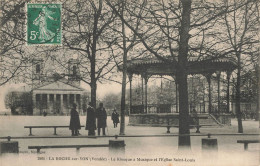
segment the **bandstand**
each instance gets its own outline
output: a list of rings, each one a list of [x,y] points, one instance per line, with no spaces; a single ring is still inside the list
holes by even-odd
[[[133,59],[127,61],[127,72],[129,80],[130,86],[130,98],[129,105],[130,103],[129,125],[149,125],[147,126],[166,124],[178,125],[179,123],[178,117],[179,113],[178,106],[178,84],[175,80],[176,92],[176,100],[175,111],[173,111],[171,104],[161,104],[161,103],[154,105],[148,104],[147,90],[148,86],[147,85],[150,77],[155,75],[160,76],[170,76],[175,78],[177,71],[177,64],[174,63],[171,58],[164,58],[165,60],[154,58]],[[206,60],[199,60],[190,58],[187,64],[187,69],[188,75],[202,75],[206,78],[207,82],[208,90],[208,101],[207,110],[203,112],[199,112],[198,115],[200,117],[206,117],[200,123],[221,125],[222,124],[227,125],[231,125],[230,102],[230,78],[231,74],[237,67],[235,61],[226,58],[222,58]],[[212,82],[211,80],[214,73],[216,74],[217,81],[218,103],[218,109],[220,105],[220,79],[221,73],[225,73],[227,81],[226,94],[226,105],[225,111],[218,112],[212,109],[212,91],[211,93]],[[132,98],[132,83],[133,75],[140,75],[142,80],[142,104],[138,105],[133,105]],[[118,69],[122,71],[124,65],[120,65]]]

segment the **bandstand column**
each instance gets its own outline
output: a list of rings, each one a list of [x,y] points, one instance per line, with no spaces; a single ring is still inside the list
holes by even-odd
[[[217,73],[217,86],[218,100],[218,111],[216,112],[220,113],[220,80],[221,72],[219,71],[217,71],[216,75]]]
[[[203,81],[203,88],[204,86],[203,91],[203,113],[207,112],[206,111],[205,106],[205,88],[204,90],[205,86],[205,81]]]
[[[129,114],[131,114],[132,110],[132,74],[128,74],[130,85],[130,110]]]
[[[179,108],[177,107],[179,107],[178,102],[178,85],[177,80],[175,76],[173,76],[171,77],[175,80],[176,94],[175,93],[176,101],[176,112],[178,113],[179,112]]]
[[[209,93],[208,91],[209,105],[209,112],[210,114],[212,112],[211,108],[212,109],[211,93],[211,79],[212,73],[210,73],[206,75],[206,78],[208,83]]]
[[[231,73],[229,70],[227,73],[227,97],[226,95],[227,99],[227,113],[231,112],[230,111],[230,106],[229,108],[230,102],[230,92],[229,94],[230,90],[230,79]]]
[[[179,105],[178,100],[179,102],[178,95],[178,85],[177,81],[175,81],[176,89],[176,111],[178,114],[179,110]]]
[[[147,75],[142,76],[144,77],[145,83],[145,106],[144,104],[145,113],[148,113],[148,98],[147,91],[147,87],[149,76]]]
[[[148,103],[147,90],[147,86],[148,80],[149,79],[145,78],[145,112],[148,113]]]
[[[192,112],[193,108],[195,108],[195,101],[194,103],[195,99],[194,88],[194,79],[192,74],[191,77],[191,89],[192,99],[189,101],[191,101],[190,104],[191,102],[190,106],[190,110],[188,111]]]
[[[141,91],[142,101],[142,105],[144,105],[144,96],[143,83],[144,85],[143,81],[143,77],[141,76],[142,87],[140,88],[142,88]]]

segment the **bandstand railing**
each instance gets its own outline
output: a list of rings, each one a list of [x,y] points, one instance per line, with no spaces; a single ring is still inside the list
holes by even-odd
[[[169,113],[173,112],[172,109],[172,107],[175,105],[169,104],[148,104],[147,107],[147,112],[145,112],[145,106],[143,105],[133,105],[131,108],[131,114],[136,114],[153,113]]]
[[[178,113],[178,111],[176,111],[176,105],[174,104],[148,104],[147,107],[147,113],[145,107],[144,103],[139,105],[132,105],[131,108],[130,114],[146,114],[169,113]],[[193,112],[192,111],[194,107],[195,109],[198,114],[202,113],[209,113],[209,109],[203,110],[208,107],[207,103],[205,106],[200,104],[201,105],[196,105],[192,107],[189,107],[189,112]],[[213,107],[211,113],[209,114],[214,114],[218,115],[227,113],[226,107],[228,106],[224,105],[221,105],[220,109]]]

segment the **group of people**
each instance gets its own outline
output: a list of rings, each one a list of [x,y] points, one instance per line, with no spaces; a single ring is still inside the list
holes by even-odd
[[[105,108],[103,107],[103,103],[100,103],[98,108],[95,110],[91,102],[88,105],[87,110],[83,112],[87,112],[86,123],[85,129],[88,130],[88,134],[89,136],[93,136],[95,135],[95,131],[97,128],[98,132],[98,134],[99,136],[102,129],[102,135],[106,135],[106,131],[105,130],[107,126],[107,114]],[[79,114],[76,109],[78,107],[77,106],[74,102],[70,115],[71,115],[70,124],[70,128],[69,128],[72,132],[72,136],[76,136],[79,135],[79,131],[81,128],[79,116]],[[119,115],[116,111],[116,109],[114,109],[111,117],[113,121],[114,127],[115,128],[119,122]],[[96,123],[96,118],[97,120],[97,126]]]

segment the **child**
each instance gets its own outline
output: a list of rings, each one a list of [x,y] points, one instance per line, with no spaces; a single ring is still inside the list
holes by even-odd
[[[119,123],[119,115],[116,111],[116,109],[114,109],[111,117],[112,120],[114,125],[114,128],[116,128],[118,123]]]

